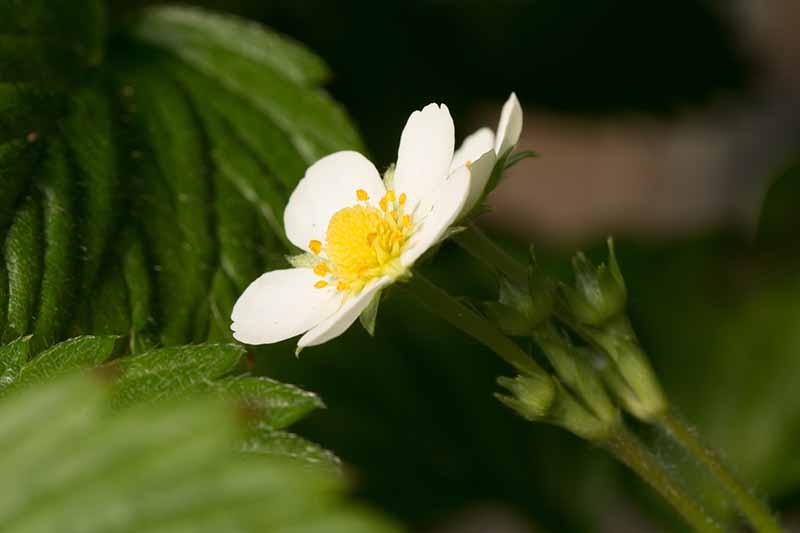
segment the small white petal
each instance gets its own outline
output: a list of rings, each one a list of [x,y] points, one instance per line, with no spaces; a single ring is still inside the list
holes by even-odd
[[[321,344],[341,335],[353,324],[379,291],[392,282],[391,278],[383,277],[362,289],[358,294],[347,299],[338,311],[305,334],[298,342],[298,347],[302,348]]]
[[[378,172],[374,165],[362,155],[353,151],[342,151],[324,157],[309,167],[304,176],[291,195],[284,213],[284,221],[287,237],[292,243],[301,248],[310,251],[308,245],[311,240],[317,240],[324,243],[328,224],[332,215],[341,209],[357,204],[356,190],[362,189],[368,194],[370,201],[376,205],[385,194],[385,188]]]
[[[278,342],[306,332],[336,312],[341,303],[342,297],[333,287],[320,289],[313,286],[319,279],[310,268],[293,268],[267,272],[250,284],[234,305],[231,317],[234,338],[246,344],[268,344]]]
[[[517,144],[521,133],[523,122],[523,115],[521,106],[515,94],[516,93],[512,93],[503,106],[495,140],[495,151],[499,157],[505,153],[508,149]]]
[[[490,178],[497,159],[494,150],[489,150],[469,167],[470,173],[470,189],[466,200],[462,209],[461,215],[466,215],[472,210],[479,201]]]
[[[421,225],[410,238],[406,249],[401,256],[401,263],[408,268],[426,251],[439,242],[447,230],[460,215],[470,189],[470,171],[463,165],[454,171],[440,187],[428,212],[415,214],[414,222]]]
[[[430,192],[438,189],[447,177],[454,152],[454,124],[446,105],[430,104],[420,111],[416,111],[411,114],[402,133],[398,153],[398,158],[394,176],[394,187],[398,194],[407,193],[407,209],[412,210],[422,202],[424,204],[429,200]]]
[[[465,138],[462,144],[454,154],[450,168],[450,172],[454,171],[458,167],[464,165],[468,162],[473,163],[482,157],[485,153],[494,149],[495,135],[490,128],[484,127]]]

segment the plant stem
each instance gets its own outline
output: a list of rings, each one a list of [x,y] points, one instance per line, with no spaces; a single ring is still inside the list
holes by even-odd
[[[414,295],[435,313],[455,327],[490,348],[500,357],[518,370],[528,374],[548,375],[545,371],[526,353],[510,339],[492,325],[482,316],[457,300],[419,273],[415,272],[407,284]],[[683,491],[663,466],[641,443],[637,438],[623,428],[614,432],[611,437],[601,441],[593,441],[602,445],[624,464],[628,466],[661,494],[698,532],[718,532],[723,530],[703,510],[692,498]]]
[[[747,487],[723,465],[714,451],[702,444],[694,432],[668,412],[655,421],[662,427],[690,454],[707,469],[730,494],[743,514],[750,522],[758,533],[781,533],[783,529],[764,502],[755,497]],[[492,268],[498,270],[511,280],[520,283],[527,282],[527,272],[525,266],[510,255],[491,240],[476,225],[470,225],[469,229],[455,235],[453,239],[469,253]]]
[[[457,300],[445,291],[434,284],[418,272],[414,273],[408,284],[414,295],[439,316],[463,332],[490,348],[499,356],[519,371],[530,374],[545,374],[544,370],[525,352],[515,343],[492,325],[482,316]]]
[[[623,428],[603,444],[617,459],[627,465],[649,484],[670,503],[697,532],[719,532],[723,531],[722,527],[712,518],[691,498],[678,485],[666,469],[649,450],[645,448],[638,438]]]
[[[668,412],[659,418],[659,424],[699,462],[706,467],[733,498],[741,511],[758,533],[781,533],[783,530],[777,519],[771,512],[764,502],[755,496],[751,492],[721,461],[717,453],[702,443],[695,432],[683,422],[672,414]]]

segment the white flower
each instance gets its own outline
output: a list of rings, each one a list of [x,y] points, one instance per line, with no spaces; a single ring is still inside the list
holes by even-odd
[[[515,144],[521,127],[521,111],[513,94],[503,109],[497,142],[489,129],[482,129],[465,140],[461,148],[454,154],[454,125],[447,106],[432,104],[411,114],[401,135],[397,164],[384,183],[374,165],[358,152],[343,151],[324,157],[311,166],[292,194],[284,213],[284,223],[288,240],[309,253],[293,258],[294,268],[267,272],[253,282],[238,299],[232,313],[232,329],[237,340],[249,344],[270,344],[303,334],[298,343],[298,349],[323,343],[340,335],[350,326],[385,287],[409,274],[409,269],[422,254],[443,239],[449,227],[474,204],[481,195],[496,156]],[[484,178],[482,165],[490,159],[492,163]]]
[[[523,119],[522,109],[516,96],[513,92],[503,106],[496,134],[488,127],[481,128],[466,138],[454,155],[451,167],[451,171],[464,164],[471,170],[471,181],[470,192],[463,208],[463,213],[468,214],[480,200],[498,158],[508,153],[517,143],[521,134]]]

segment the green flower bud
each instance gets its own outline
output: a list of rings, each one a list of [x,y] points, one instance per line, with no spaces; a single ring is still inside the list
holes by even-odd
[[[613,239],[607,241],[609,251],[608,266],[604,263],[596,267],[591,262],[582,252],[577,253],[573,259],[573,268],[575,272],[575,287],[563,285],[562,290],[569,310],[580,323],[591,325],[599,325],[622,312],[626,304],[627,294],[624,280],[617,262],[613,245]]]
[[[573,397],[570,392],[556,381],[542,374],[536,377],[524,376],[513,378],[500,377],[497,382],[511,392],[511,396],[496,394],[497,399],[528,420],[550,423],[564,428],[585,439],[595,442],[605,440],[616,428],[616,424],[610,424],[598,418]]]
[[[515,378],[499,377],[497,380],[499,385],[505,388],[510,392],[512,396],[496,395],[499,400],[529,420],[541,420],[547,417],[553,404],[556,394],[556,387],[552,379],[544,374],[532,375],[520,375]]]
[[[528,287],[523,288],[513,283],[506,278],[501,276],[499,282],[499,302],[490,302],[485,304],[485,310],[488,317],[505,333],[512,336],[525,336],[530,334],[532,330],[544,323],[549,319],[553,311],[555,302],[555,283],[542,272],[531,253],[531,262],[528,269]]]
[[[608,364],[611,368],[605,369],[603,376],[608,386],[634,416],[644,420],[650,420],[664,413],[667,408],[666,399],[654,371],[642,349],[627,317],[619,316],[599,327],[585,327],[580,330],[582,334],[592,340],[593,344],[602,349],[609,358]]]

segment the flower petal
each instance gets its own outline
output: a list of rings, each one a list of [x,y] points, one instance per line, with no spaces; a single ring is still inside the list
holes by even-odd
[[[503,106],[497,132],[497,136],[495,140],[495,151],[498,157],[504,154],[508,149],[517,144],[521,133],[523,122],[523,115],[521,106],[515,94],[512,92],[510,96]]]
[[[455,151],[450,168],[450,173],[460,166],[465,165],[468,161],[471,164],[475,162],[488,151],[493,151],[494,147],[495,137],[494,133],[489,127],[484,127],[465,138],[460,147]]]
[[[246,344],[270,344],[290,338],[309,330],[336,312],[340,305],[342,297],[333,287],[320,289],[313,286],[319,279],[310,268],[293,268],[267,272],[250,284],[234,305],[231,317],[234,338]]]
[[[454,152],[454,124],[446,105],[430,104],[420,111],[414,111],[409,118],[401,136],[394,179],[395,190],[399,193],[406,193],[408,199],[407,208],[411,210],[429,199],[430,191],[436,191],[447,177]]]
[[[414,222],[421,225],[410,238],[406,249],[401,256],[401,263],[408,268],[426,251],[440,241],[445,234],[447,230],[460,215],[470,189],[470,172],[464,165],[455,170],[444,182],[435,196],[435,200],[431,205],[427,213],[416,213]]]
[[[388,277],[383,277],[362,289],[357,295],[351,297],[331,316],[306,333],[298,342],[298,348],[318,345],[337,337],[346,331],[355,321],[381,289],[390,284],[392,280]]]
[[[470,175],[470,189],[466,200],[462,208],[461,215],[467,215],[475,206],[480,201],[489,180],[497,159],[495,151],[491,149],[485,153],[469,167]]]
[[[290,197],[284,213],[284,223],[288,239],[297,246],[310,252],[308,243],[312,240],[324,241],[328,224],[332,215],[343,208],[355,205],[357,201],[356,190],[363,189],[368,195],[371,202],[378,203],[385,193],[385,188],[378,172],[374,165],[360,153],[352,151],[340,151],[322,158],[307,169],[304,178],[300,181]]]

